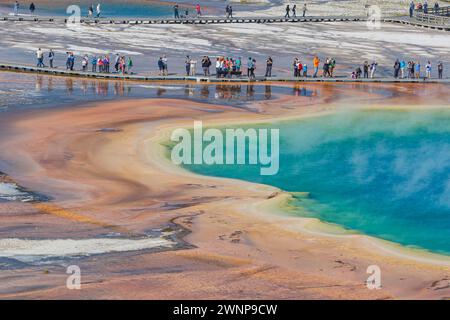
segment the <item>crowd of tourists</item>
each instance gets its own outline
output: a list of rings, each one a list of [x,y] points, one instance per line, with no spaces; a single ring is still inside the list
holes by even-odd
[[[190,17],[189,7],[186,7],[182,9],[180,7],[177,3],[173,7],[174,18],[177,19],[186,19]],[[198,17],[202,16],[202,9],[200,5],[201,4],[196,4],[195,7],[195,15],[191,16],[194,17]]]
[[[293,18],[297,17],[297,6],[296,4],[292,5],[292,7],[288,4],[285,9],[285,18]],[[306,16],[307,8],[306,2],[302,7],[302,17],[304,17]]]
[[[90,56],[86,54],[81,57],[81,71],[85,72],[92,71],[90,72],[111,73],[111,67],[110,69],[111,62],[110,55],[108,54],[100,56],[94,55]],[[124,74],[132,74],[133,62],[132,56],[126,57],[116,52],[114,59],[113,72]],[[54,65],[55,53],[51,48],[47,55],[43,51],[40,47],[36,52],[37,63],[37,67],[43,68],[47,67],[44,62],[45,54],[48,58],[48,67],[53,68],[57,67]],[[76,55],[72,52],[66,52],[65,66],[67,70],[73,71],[76,70],[75,63],[76,65]]]
[[[370,63],[366,60],[364,62],[362,66],[359,66],[352,72],[351,77],[353,79],[366,78],[371,78],[371,79],[375,78],[375,73],[377,69],[378,63],[374,61]]]
[[[99,18],[101,14],[101,4],[99,3],[95,6],[95,10],[93,4],[91,4],[88,8],[87,13],[87,17],[92,18],[90,17],[94,17]],[[16,0],[14,3],[13,8],[13,13],[16,17],[19,13],[20,7],[21,7],[20,3]],[[28,8],[31,15],[35,15],[34,14],[36,10],[36,6],[34,2],[31,2]]]
[[[394,77],[403,79],[406,78],[412,79],[414,78],[418,79],[422,77],[427,78],[431,78],[432,70],[432,63],[428,60],[423,69],[420,61],[413,61],[413,60],[406,62],[403,60],[399,60],[397,59],[394,64]],[[443,64],[440,60],[437,65],[438,78],[441,79],[443,78]]]
[[[426,14],[429,13],[429,5],[427,0],[426,0],[422,3],[418,2],[419,3],[414,3],[414,1],[411,1],[409,7],[409,14],[410,18],[412,18],[415,10],[422,11]],[[440,10],[439,9],[440,7],[438,2],[435,2],[433,7],[434,11]]]
[[[211,57],[204,55],[198,60],[194,57],[187,55],[184,61],[185,76],[194,76],[201,75],[207,77],[213,75],[209,69],[215,68],[215,77],[222,78],[242,77],[245,72],[248,79],[256,79],[257,60],[253,57],[249,57],[245,60],[240,57],[219,56],[214,58],[215,62],[214,67]],[[111,60],[110,54],[98,56],[84,54],[80,59],[81,66],[80,71],[89,72],[131,74],[134,64],[133,58],[116,53]],[[335,78],[336,58],[328,57],[322,60],[316,55],[312,59],[313,69],[311,75],[307,59],[294,58],[292,65],[293,77]],[[419,60],[412,60],[408,61],[397,59],[394,64],[393,69],[394,78],[407,79],[432,78],[432,64],[429,59],[423,66]],[[364,61],[362,65],[358,66],[352,71],[350,76],[354,79],[365,78],[375,79],[378,66],[377,61]],[[37,67],[45,68],[44,58],[48,56],[48,67],[54,68],[55,51],[51,50],[46,53],[40,48],[36,51]],[[160,76],[169,76],[168,59],[165,54],[158,58],[157,64]],[[74,52],[66,52],[66,70],[75,70],[76,58]],[[272,77],[272,71],[274,64],[274,59],[270,55],[265,62],[265,77]],[[443,79],[444,62],[439,61],[436,66],[438,79]],[[199,64],[201,68],[201,73],[197,73]]]

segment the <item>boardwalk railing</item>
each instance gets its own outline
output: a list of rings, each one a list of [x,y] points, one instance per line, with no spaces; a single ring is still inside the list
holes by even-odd
[[[321,16],[293,17],[289,18],[281,17],[260,16],[250,17],[238,17],[230,18],[215,16],[200,16],[202,17],[183,18],[179,19],[167,18],[125,18],[121,17],[101,18],[81,18],[79,23],[92,24],[215,24],[238,23],[276,23],[285,22],[289,23],[302,22],[328,22],[363,21],[367,20],[367,17],[359,16]],[[0,21],[23,22],[39,22],[62,23],[67,23],[69,18],[62,16],[57,17],[45,16],[30,16],[21,15],[17,16],[11,15],[6,16],[0,16]]]
[[[446,6],[448,7],[442,7],[437,9],[431,8],[432,9],[428,9],[428,13],[431,14],[445,16],[450,16],[450,6]]]
[[[414,16],[415,20],[425,23],[445,26],[450,25],[450,6],[448,7],[444,7],[437,10],[433,9],[428,9],[428,13],[424,13],[423,9],[414,11]]]

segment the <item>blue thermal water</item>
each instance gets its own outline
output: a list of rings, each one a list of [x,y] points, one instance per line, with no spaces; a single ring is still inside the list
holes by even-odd
[[[112,2],[101,2],[101,17],[166,17],[174,15],[173,14],[172,6],[155,4],[124,1]],[[49,4],[36,2],[36,8],[35,15],[46,15],[69,16],[66,11],[69,5],[77,5],[80,7],[82,17],[87,16],[89,7],[92,3],[95,13],[98,2],[100,1],[87,1],[83,0],[82,1],[53,3]],[[20,14],[29,14],[29,4],[27,3],[20,6]],[[12,10],[14,1],[12,1],[9,7],[3,5],[3,10]]]
[[[275,123],[264,127],[280,129],[280,169],[278,175],[261,177],[258,165],[190,165],[185,168],[201,174],[242,179],[275,186],[290,192],[309,192],[309,196],[294,198],[292,205],[303,210],[298,210],[298,214],[314,217],[387,240],[450,255],[450,110],[430,110],[426,111],[354,111],[300,120]]]

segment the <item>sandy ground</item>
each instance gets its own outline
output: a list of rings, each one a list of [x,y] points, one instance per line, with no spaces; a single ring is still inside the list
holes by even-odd
[[[389,98],[379,96],[376,90],[352,90],[366,85],[308,85],[308,89],[321,89],[322,94],[314,97],[281,97],[276,101],[253,102],[250,109],[238,109],[210,104],[160,99],[119,101],[51,111],[33,111],[1,117],[2,135],[0,149],[9,151],[1,154],[1,168],[20,184],[32,190],[38,190],[54,198],[50,203],[41,205],[0,203],[0,213],[2,217],[1,238],[17,237],[39,239],[90,238],[114,231],[131,237],[140,236],[147,230],[165,226],[172,221],[191,231],[182,238],[194,248],[154,253],[144,251],[101,255],[70,261],[82,269],[82,290],[67,290],[65,268],[69,262],[28,266],[11,270],[0,270],[0,298],[89,298],[162,299],[170,298],[193,299],[271,298],[280,299],[377,299],[409,298],[442,299],[450,296],[450,261],[445,257],[411,251],[364,236],[321,232],[322,225],[316,221],[289,216],[279,211],[289,196],[275,188],[238,181],[197,176],[175,167],[165,156],[164,143],[173,128],[192,126],[192,120],[203,120],[207,125],[271,120],[292,117],[309,116],[338,111],[351,105],[355,107],[384,106],[448,106],[448,86],[436,85],[426,87],[411,85],[372,85],[376,89],[393,91]],[[369,265],[378,265],[382,272],[382,289],[370,290],[365,287]],[[98,132],[99,128],[114,128],[118,130]]]

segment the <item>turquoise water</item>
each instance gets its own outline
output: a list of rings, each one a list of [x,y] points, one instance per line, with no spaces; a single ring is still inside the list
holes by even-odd
[[[172,6],[146,3],[135,3],[126,1],[110,2],[101,2],[101,17],[173,17],[173,11]],[[92,4],[95,12],[98,1],[89,1],[83,0],[79,1],[48,4],[40,4],[37,0],[36,5],[36,10],[34,14],[39,15],[47,15],[68,16],[66,10],[69,5],[80,5],[82,17],[87,16],[89,6]],[[20,8],[20,14],[29,14],[29,3],[23,3]],[[6,12],[9,8],[12,13],[12,5],[8,6],[4,5],[1,7]]]
[[[307,208],[297,213],[340,225],[346,228],[409,246],[421,248],[450,255],[450,111],[356,111],[287,122],[271,124],[268,128],[280,128],[280,169],[278,174],[273,176],[259,176],[259,167],[247,165],[190,165],[185,168],[206,175],[235,178],[272,185],[291,192],[309,192],[309,197],[295,199],[292,204],[296,207]]]

